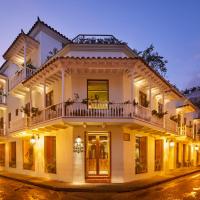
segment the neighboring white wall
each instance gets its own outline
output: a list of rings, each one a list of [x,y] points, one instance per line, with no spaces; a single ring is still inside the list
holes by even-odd
[[[49,51],[52,51],[55,47],[58,51],[59,50],[62,48],[62,44],[58,41],[51,37],[45,33],[41,31],[42,32],[38,32],[40,33],[36,35],[35,39],[39,41],[40,42],[40,46],[39,53],[40,53],[39,58],[40,59],[39,63],[42,64],[46,61],[48,54],[49,56]]]

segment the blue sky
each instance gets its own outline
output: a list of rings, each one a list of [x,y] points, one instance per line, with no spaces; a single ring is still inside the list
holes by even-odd
[[[152,43],[153,43],[157,51],[168,60],[167,68],[168,66],[167,78],[181,89],[190,86],[200,84],[200,26],[199,24],[200,14],[199,10],[200,6],[200,1],[196,0],[170,0],[166,1],[162,0],[129,0],[70,0],[45,0],[0,0],[0,55],[2,55],[20,31],[22,28],[26,33],[36,20],[38,16],[47,23],[70,38],[72,38],[80,33],[102,33],[113,34],[118,38],[128,43],[131,48],[135,48],[139,50],[143,50]],[[0,65],[5,61],[0,57]]]

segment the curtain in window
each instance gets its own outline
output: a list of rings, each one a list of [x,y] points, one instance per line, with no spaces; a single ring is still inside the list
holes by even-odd
[[[23,168],[27,170],[34,170],[34,148],[32,144],[30,144],[30,140],[28,139],[24,140],[23,141]]]
[[[45,171],[48,173],[56,173],[56,137],[54,136],[45,136],[44,144],[45,162]]]
[[[9,166],[13,168],[16,168],[16,142],[10,142],[10,147],[9,151],[10,149],[9,156],[10,154],[9,159]]]
[[[5,144],[0,144],[0,166],[5,166]]]
[[[155,171],[159,171],[162,170],[163,166],[163,140],[155,140]]]

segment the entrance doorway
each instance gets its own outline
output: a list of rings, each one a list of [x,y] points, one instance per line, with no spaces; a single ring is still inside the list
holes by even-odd
[[[108,133],[102,132],[96,133],[90,132],[86,134],[86,153],[85,157],[86,169],[86,181],[95,181],[99,182],[103,181],[108,182],[110,179],[110,134]]]

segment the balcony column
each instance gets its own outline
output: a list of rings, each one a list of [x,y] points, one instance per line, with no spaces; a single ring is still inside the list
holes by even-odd
[[[30,106],[30,110],[32,110],[32,87],[30,87],[29,92],[29,96]]]
[[[4,131],[3,129],[3,134],[6,135],[7,133],[7,126],[6,122],[7,112],[5,109],[3,112],[3,127]]]
[[[45,115],[46,101],[46,80],[44,80],[43,85],[43,96],[44,94],[43,99],[43,105],[44,107],[43,118],[45,121]]]
[[[65,94],[65,71],[63,67],[61,70],[62,77],[61,88],[61,96],[62,110],[62,116],[64,117],[65,112],[64,111]]]
[[[27,77],[26,70],[26,66],[27,62],[26,60],[27,54],[27,50],[26,52],[27,47],[26,38],[24,38],[24,76]]]
[[[131,96],[130,100],[132,103],[135,97],[135,93],[134,95],[135,92],[134,87],[134,77],[132,74],[130,78],[131,86]]]
[[[150,113],[152,110],[152,90],[151,92],[152,88],[152,84],[150,80],[149,83],[149,103]]]
[[[44,99],[43,97],[43,105],[45,110],[46,104],[46,80],[44,80],[43,85],[43,91],[44,97],[43,95]]]
[[[163,114],[165,111],[165,96],[163,92],[162,96],[162,100],[163,110]],[[165,114],[163,117],[163,128],[165,128],[165,122],[166,118],[165,120]]]

